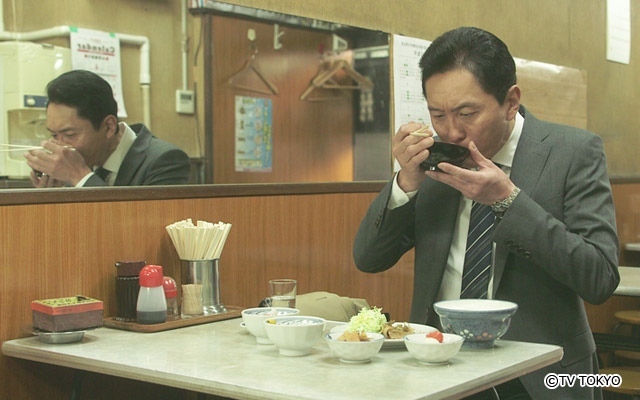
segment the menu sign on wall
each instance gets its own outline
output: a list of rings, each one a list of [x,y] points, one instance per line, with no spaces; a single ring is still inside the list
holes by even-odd
[[[431,125],[426,101],[422,91],[421,72],[419,66],[419,61],[431,42],[425,40],[397,35],[393,35],[392,40],[393,95],[394,105],[394,127],[393,132],[397,131],[401,125],[410,122],[417,122]],[[399,164],[395,161],[395,171],[399,170]]]
[[[271,172],[272,152],[272,106],[271,99],[241,96],[235,96],[235,170],[241,172]]]

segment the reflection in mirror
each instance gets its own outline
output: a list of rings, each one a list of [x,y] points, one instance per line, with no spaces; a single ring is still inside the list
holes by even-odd
[[[221,184],[250,183],[345,182],[367,180],[386,180],[391,176],[390,129],[390,75],[388,34],[334,23],[209,1],[207,7],[191,11],[201,15],[205,29],[203,49],[211,49],[211,58],[204,54],[205,98],[205,143],[205,162],[202,182]]]
[[[204,87],[199,89],[198,101],[205,101],[205,110],[198,124],[203,133],[200,137],[203,157],[193,158],[191,183],[206,184],[349,182],[387,179],[391,176],[390,87],[389,40],[387,33],[302,17],[211,1],[207,1],[205,7],[190,9],[193,18],[200,19],[203,34],[202,41],[194,39],[204,61],[194,64],[195,76],[204,77]],[[28,178],[15,179],[0,170],[0,189],[32,187]],[[3,109],[2,129],[7,131],[7,124],[23,124],[26,120],[24,115],[10,115]],[[29,116],[30,120],[40,123],[26,126],[34,129],[34,140],[39,143],[44,120],[42,110],[38,116]],[[22,161],[22,151],[0,153],[2,160]],[[37,86],[43,88],[56,75],[43,78]],[[327,76],[341,61],[347,63]],[[270,120],[258,120],[258,116],[269,116]],[[253,114],[247,113],[253,106]],[[301,96],[310,89],[306,97]]]

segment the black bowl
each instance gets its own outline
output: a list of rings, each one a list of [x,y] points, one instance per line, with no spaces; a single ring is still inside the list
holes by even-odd
[[[429,149],[430,153],[429,157],[420,164],[424,169],[434,171],[441,171],[436,165],[441,162],[446,162],[459,167],[463,164],[469,153],[468,149],[464,147],[449,143],[441,142],[435,142]]]

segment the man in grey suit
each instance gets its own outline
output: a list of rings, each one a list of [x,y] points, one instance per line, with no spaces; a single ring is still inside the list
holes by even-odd
[[[70,186],[82,187],[99,186],[165,185],[189,183],[190,162],[186,153],[177,147],[156,137],[142,124],[128,125],[117,120],[117,106],[110,84],[94,73],[82,70],[74,70],[61,75],[47,85],[47,127],[52,139],[42,142],[43,150],[32,150],[24,154],[32,170],[30,178],[35,187]]]
[[[560,362],[496,387],[501,399],[589,399],[602,397],[602,390],[575,385],[553,389],[546,387],[544,379],[547,374],[589,374],[598,372],[597,356],[583,301],[599,304],[609,299],[619,282],[617,267],[619,250],[612,197],[602,140],[593,133],[536,119],[520,102],[520,90],[516,83],[515,63],[505,44],[491,33],[475,28],[459,28],[442,35],[431,44],[421,59],[422,81],[434,132],[444,141],[468,147],[470,154],[462,169],[446,162],[438,164],[440,171],[426,171],[419,166],[428,156],[434,140],[432,131],[417,123],[404,124],[393,138],[393,153],[402,168],[371,204],[355,238],[354,256],[357,267],[364,272],[380,272],[392,267],[405,252],[415,247],[414,286],[410,318],[412,322],[440,325],[432,306],[435,301],[460,298],[463,266],[472,203],[490,204],[495,220],[491,233],[494,260],[486,291],[490,297],[515,302],[520,306],[504,339],[556,344],[563,347],[564,355]],[[420,128],[428,132],[426,137],[409,134]],[[486,392],[474,398],[491,398]]]

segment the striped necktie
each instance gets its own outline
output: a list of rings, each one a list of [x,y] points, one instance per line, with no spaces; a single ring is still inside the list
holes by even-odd
[[[489,205],[474,202],[472,208],[470,219],[469,230],[465,255],[460,298],[487,298],[488,285],[490,277],[491,257],[493,245],[493,241],[491,240],[495,215]]]

